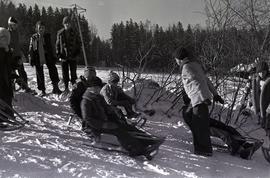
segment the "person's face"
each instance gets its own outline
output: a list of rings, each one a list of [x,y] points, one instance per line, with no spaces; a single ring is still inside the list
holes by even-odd
[[[261,71],[263,72],[259,72],[258,74],[261,79],[264,79],[266,77],[267,73],[267,71]]]
[[[68,29],[72,26],[71,25],[69,22],[67,22],[63,24],[65,29],[67,30]]]
[[[37,28],[37,32],[40,34],[44,34],[45,30],[45,26],[43,25],[38,25]]]

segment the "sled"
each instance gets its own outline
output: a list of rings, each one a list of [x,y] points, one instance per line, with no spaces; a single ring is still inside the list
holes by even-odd
[[[116,152],[130,156],[132,156],[129,151],[128,151],[122,147],[118,140],[118,138],[114,135],[102,133],[100,136],[100,137],[94,139],[94,141],[89,143],[83,143],[84,146],[91,147],[99,149],[106,151],[112,152]],[[165,139],[162,139],[160,143],[156,144],[150,148],[152,149],[150,150],[143,155],[140,156],[144,156],[147,160],[151,160],[158,154],[159,146],[163,143]],[[158,138],[157,136],[156,138]]]

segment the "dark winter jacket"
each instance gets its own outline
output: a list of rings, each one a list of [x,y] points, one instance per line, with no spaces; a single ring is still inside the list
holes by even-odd
[[[30,57],[29,62],[32,66],[36,65],[40,65],[39,50],[39,35],[40,34],[36,33],[35,34],[34,33],[30,39],[29,51],[29,55]],[[44,40],[44,44],[43,44],[45,55],[46,64],[53,64],[53,66],[56,62],[56,59],[53,54],[53,50],[51,41],[51,37],[49,33],[45,33],[43,36]]]
[[[9,46],[12,50],[12,56],[15,57],[21,57],[22,53],[20,47],[19,34],[17,30],[14,30],[8,29],[10,33],[10,44]]]
[[[113,112],[110,107],[111,106],[107,105],[102,95],[94,93],[91,89],[92,88],[88,88],[85,92],[82,99],[81,104],[82,119],[91,129],[95,129],[100,130],[104,128],[117,127],[115,126],[117,125],[113,124],[114,120],[113,121],[111,117],[108,117],[113,114]]]
[[[126,94],[124,92],[119,86],[115,86],[110,84],[106,84],[101,90],[100,92],[101,94],[104,98],[107,103],[108,104],[112,106],[124,106],[126,102],[133,104],[135,103],[135,100]]]
[[[81,77],[79,78],[81,79],[78,83],[74,84],[71,94],[69,98],[70,105],[76,115],[77,114],[80,118],[82,117],[81,112],[80,104],[82,100],[83,95],[86,90],[88,86],[88,84],[85,78]]]
[[[6,102],[7,104],[11,105],[12,98],[13,96],[13,92],[11,74],[11,65],[12,59],[11,54],[10,52],[6,52],[5,49],[1,48],[0,49],[0,98]]]
[[[75,57],[79,55],[80,51],[80,41],[78,36],[75,31],[71,28],[69,30],[65,30],[64,28],[60,30],[59,30],[57,34],[56,49],[56,54],[58,58],[60,58],[70,60],[74,60]]]

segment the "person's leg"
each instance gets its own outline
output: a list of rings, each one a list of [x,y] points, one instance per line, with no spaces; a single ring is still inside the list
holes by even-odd
[[[18,71],[19,76],[23,81],[24,82],[26,83],[27,86],[27,82],[28,78],[27,80],[27,74],[24,68],[24,66],[22,63],[20,66],[19,64]],[[22,88],[25,89],[27,88]]]
[[[212,155],[212,147],[210,137],[209,119],[209,115],[208,106],[205,104],[199,104],[193,108],[192,123],[192,130],[191,128],[193,135],[194,153],[196,154],[200,154],[210,156]]]
[[[56,64],[48,63],[47,62],[47,66],[49,73],[50,79],[51,79],[53,87],[53,89],[52,93],[56,94],[60,94],[61,92],[58,86],[59,81],[59,77],[57,69],[55,65]]]
[[[71,77],[71,82],[73,86],[76,82],[77,76],[77,61],[75,60],[70,60],[69,62],[70,66],[68,67],[70,67]]]
[[[46,89],[45,88],[45,80],[44,76],[43,65],[37,65],[36,68],[36,73],[37,81],[38,89],[42,91],[44,95]]]
[[[63,61],[61,65],[62,65],[62,73],[63,81],[65,86],[65,90],[68,90],[69,78],[69,65],[68,61]]]

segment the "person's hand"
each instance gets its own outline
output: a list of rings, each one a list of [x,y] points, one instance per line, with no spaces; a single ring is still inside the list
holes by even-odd
[[[222,99],[220,95],[215,95],[214,97],[214,101],[218,101],[219,103],[224,104],[224,100]]]

